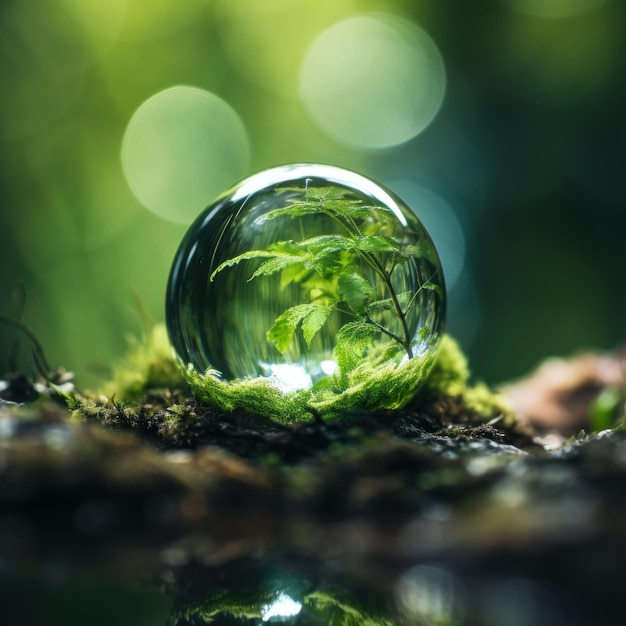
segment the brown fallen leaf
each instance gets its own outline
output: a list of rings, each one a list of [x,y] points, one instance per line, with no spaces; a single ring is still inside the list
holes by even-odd
[[[566,437],[589,428],[591,407],[598,394],[606,387],[626,384],[624,356],[617,353],[604,355],[590,353],[585,353],[568,359],[552,358],[544,362],[526,378],[503,386],[500,390],[512,401],[516,414],[540,431],[555,431]]]

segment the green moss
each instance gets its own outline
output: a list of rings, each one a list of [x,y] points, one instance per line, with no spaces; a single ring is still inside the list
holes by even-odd
[[[504,395],[491,389],[485,384],[481,382],[470,384],[470,371],[466,357],[455,340],[449,335],[443,336],[437,359],[420,392],[422,396],[434,398],[442,397],[458,399],[465,409],[474,413],[484,419],[501,417],[508,421],[514,418],[511,403]]]
[[[333,380],[330,386],[290,392],[282,392],[267,379],[259,378],[230,381],[221,381],[210,372],[202,376],[190,368],[186,371],[186,377],[194,393],[203,400],[225,411],[240,409],[285,423],[292,423],[309,419],[317,416],[327,419],[354,415],[358,412],[397,409],[406,405],[415,395],[424,378],[425,361],[416,357],[398,365],[381,357],[361,364],[341,379]]]
[[[324,386],[293,392],[282,392],[267,379],[263,378],[223,381],[211,373],[201,375],[190,368],[183,372],[174,357],[163,325],[155,325],[143,342],[134,340],[126,357],[115,369],[113,378],[100,390],[101,394],[118,402],[137,402],[156,389],[178,390],[180,396],[192,396],[226,413],[237,410],[265,417],[281,423],[295,423],[321,417],[325,420],[352,418],[365,413],[400,409],[417,397],[418,403],[433,402],[443,398],[453,399],[469,411],[485,419],[511,415],[511,410],[505,398],[481,383],[471,386],[467,360],[454,339],[447,335],[442,338],[435,363],[428,375],[424,376],[425,361],[415,357],[397,366],[383,354],[362,363],[340,379],[329,379]]]
[[[359,602],[348,591],[341,588],[320,590],[305,594],[304,590],[305,586],[310,587],[310,582],[299,578],[270,578],[255,586],[232,588],[216,588],[196,599],[181,598],[174,614],[177,619],[192,620],[199,617],[206,623],[218,621],[220,617],[230,616],[240,619],[261,619],[279,597],[286,597],[301,604],[303,612],[322,623],[331,623],[337,626],[391,626],[396,622],[389,619],[388,612],[370,599],[369,603]],[[274,621],[291,621],[274,617]]]
[[[423,392],[454,397],[462,395],[466,392],[470,375],[467,359],[456,341],[450,335],[444,335],[441,340],[437,358],[431,371],[423,387]]]
[[[113,397],[118,401],[123,402],[140,400],[148,390],[161,388],[178,389],[186,385],[180,369],[173,355],[164,324],[156,324],[146,334],[143,341],[132,337],[127,356],[115,367],[112,379],[100,389],[99,393],[109,398]]]
[[[308,595],[304,601],[304,607],[311,614],[316,616],[321,620],[331,618],[334,625],[341,626],[394,626],[397,622],[388,615],[388,611],[382,610],[378,607],[356,603],[355,599],[341,590],[317,591]]]

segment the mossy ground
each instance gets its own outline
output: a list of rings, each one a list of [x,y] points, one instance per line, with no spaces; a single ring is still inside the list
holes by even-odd
[[[506,399],[483,384],[471,384],[467,360],[452,337],[444,336],[436,361],[429,375],[412,398],[408,399],[403,391],[399,392],[398,408],[389,409],[385,402],[357,401],[366,389],[334,399],[331,410],[322,411],[312,410],[309,396],[286,397],[264,382],[255,381],[229,385],[213,379],[208,383],[197,375],[185,378],[174,359],[163,327],[156,325],[143,343],[135,343],[126,359],[119,364],[112,379],[99,393],[73,396],[71,404],[76,419],[93,420],[110,427],[135,430],[163,448],[194,448],[203,444],[218,445],[249,458],[273,455],[284,461],[294,462],[304,456],[342,445],[352,445],[382,430],[407,439],[419,432],[440,433],[461,438],[487,438],[500,442],[529,445],[531,438],[527,428],[517,422]],[[377,378],[372,386],[375,394],[383,379]]]

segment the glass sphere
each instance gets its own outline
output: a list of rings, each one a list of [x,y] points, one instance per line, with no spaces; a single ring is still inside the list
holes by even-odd
[[[422,358],[427,366],[434,356],[445,318],[445,289],[441,266],[432,241],[414,213],[394,194],[363,176],[336,167],[310,164],[280,166],[251,176],[221,196],[199,216],[186,233],[173,262],[166,294],[166,319],[169,336],[180,362],[202,374],[208,371],[223,380],[265,377],[283,391],[314,388],[338,381],[361,364],[394,361],[399,364],[410,358]]]

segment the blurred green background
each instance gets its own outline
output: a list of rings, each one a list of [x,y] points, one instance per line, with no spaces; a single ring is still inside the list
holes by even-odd
[[[50,361],[76,371],[80,387],[95,387],[113,362],[125,352],[128,335],[141,333],[135,293],[157,321],[163,319],[163,293],[172,257],[191,219],[218,193],[252,172],[287,162],[324,162],[357,170],[394,189],[423,218],[442,254],[449,290],[448,328],[469,352],[475,375],[493,383],[521,375],[545,356],[620,345],[626,336],[623,304],[626,137],[626,4],[620,0],[250,0],[152,0],[5,0],[0,7],[0,236],[2,313],[16,315],[15,285],[23,281],[28,296],[23,319],[41,340]],[[0,329],[1,369],[7,369],[15,335]]]

